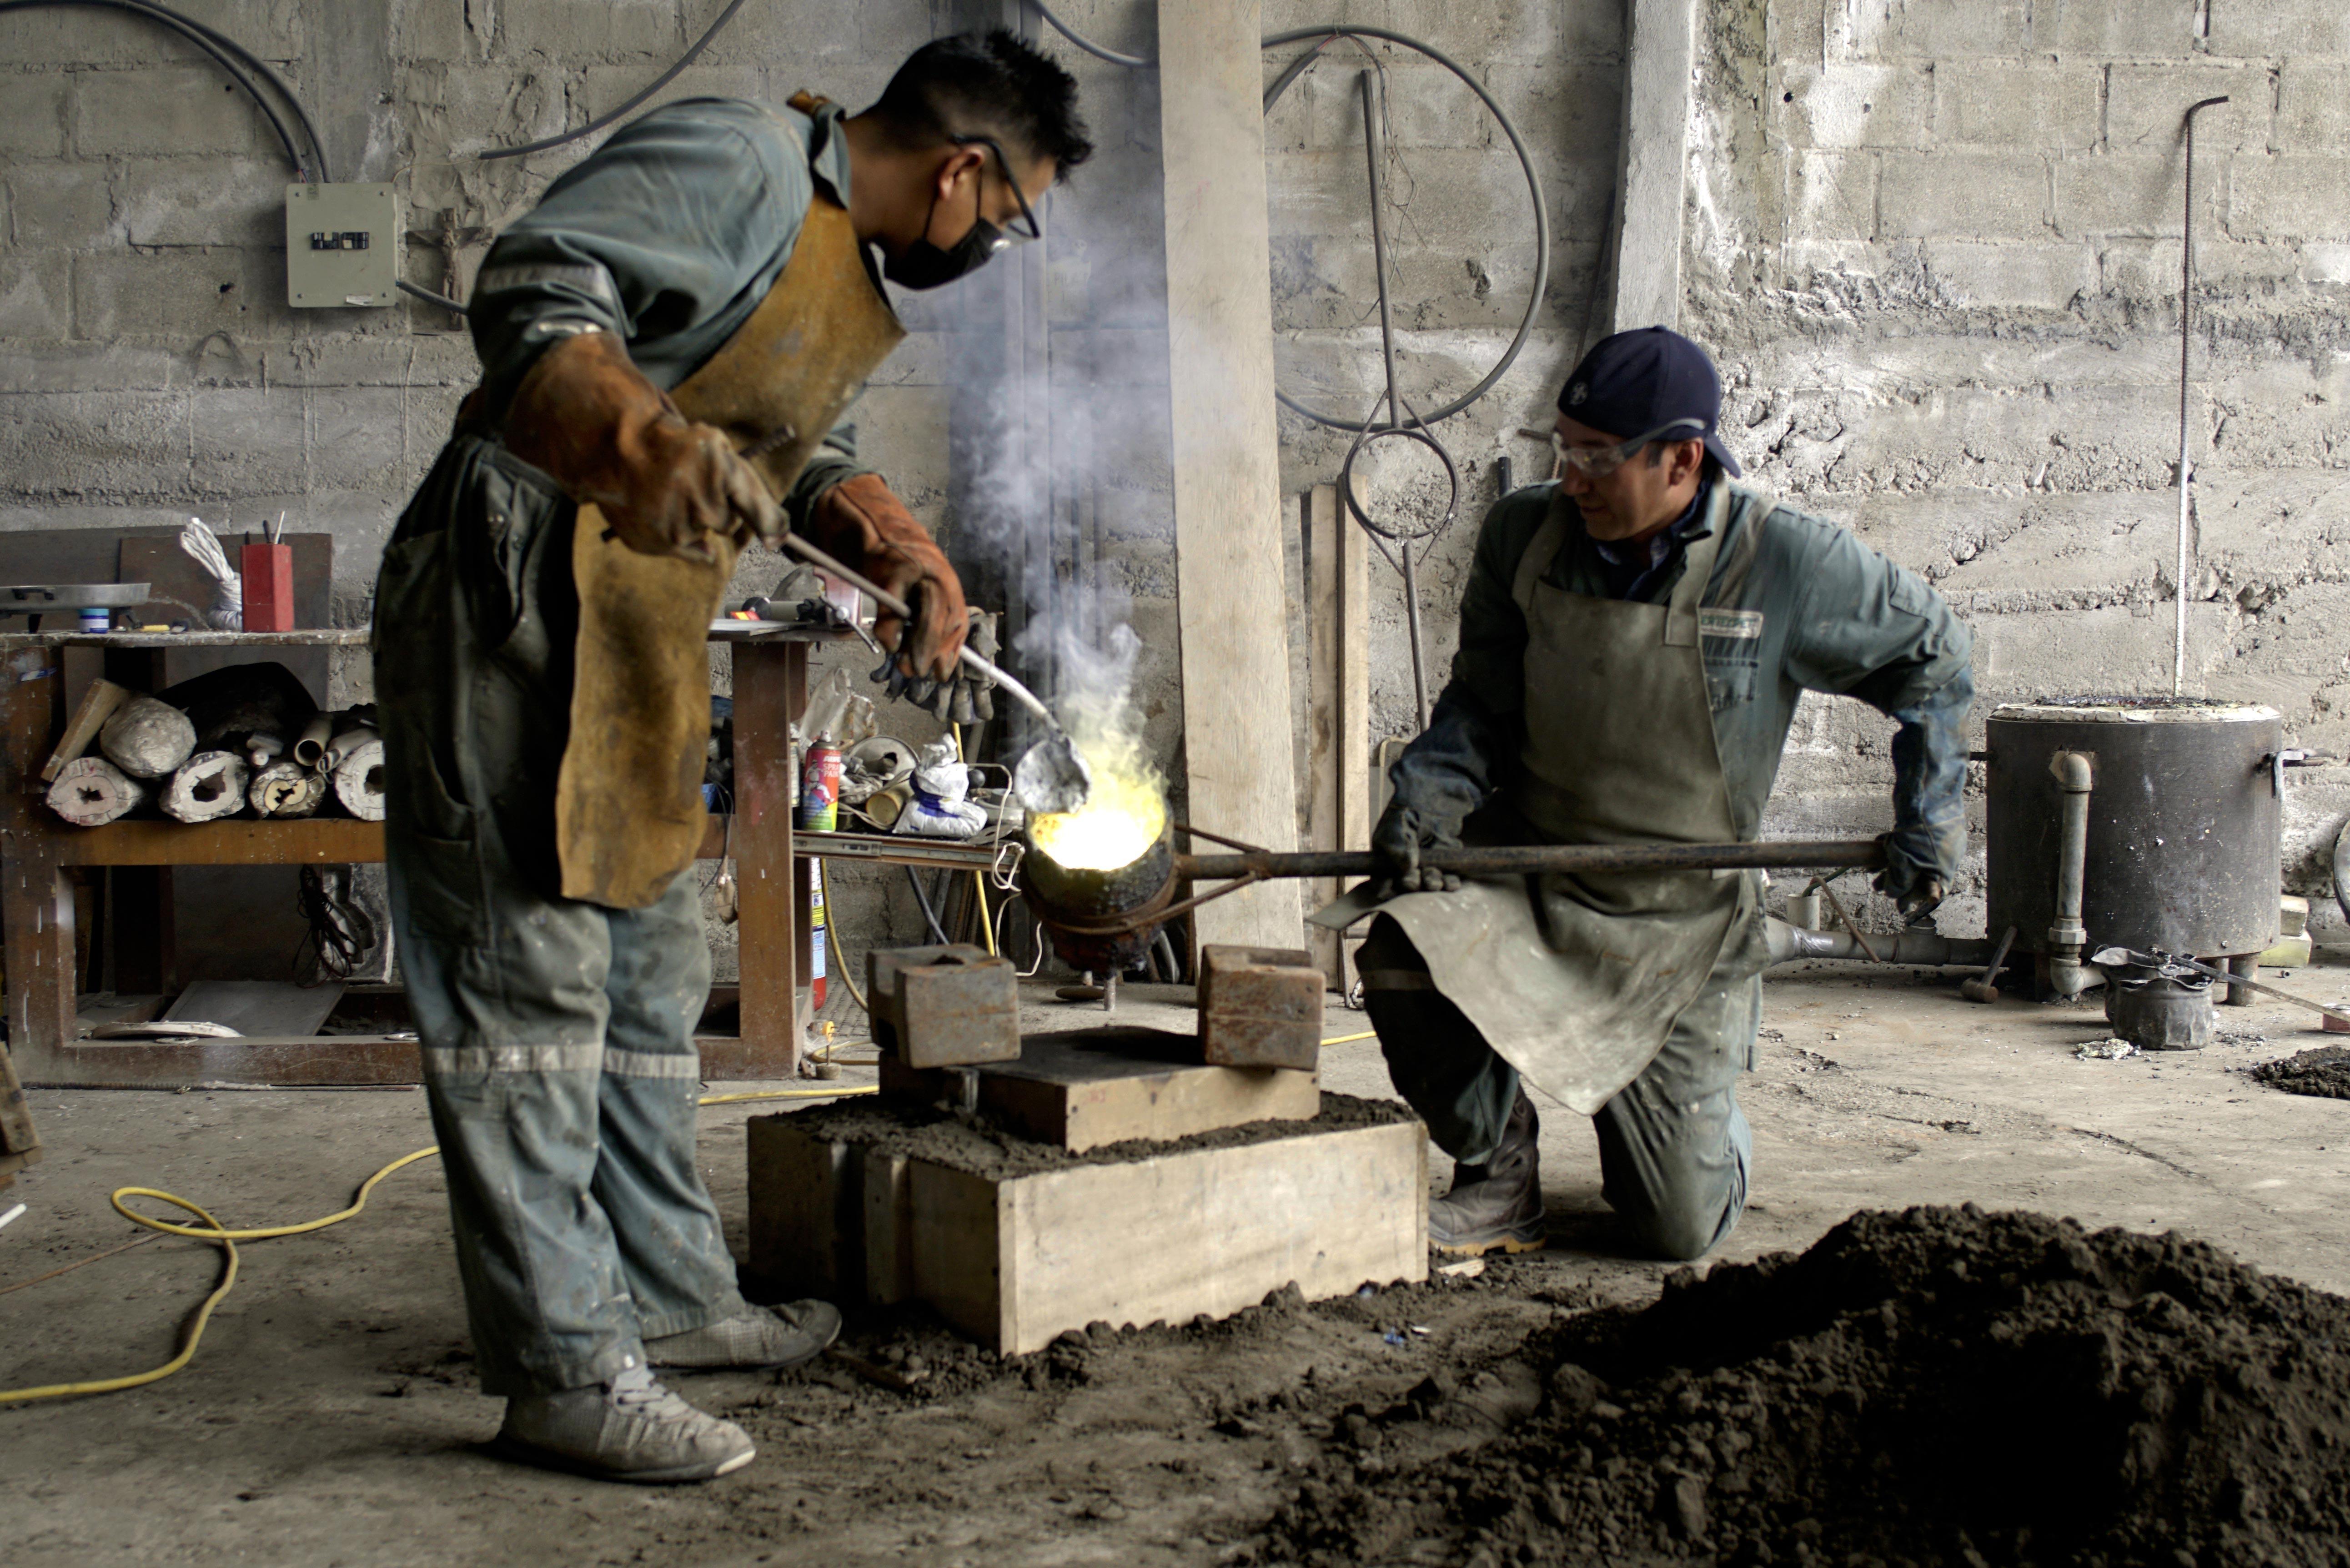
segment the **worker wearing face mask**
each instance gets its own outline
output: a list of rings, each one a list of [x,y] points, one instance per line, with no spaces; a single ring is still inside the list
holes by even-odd
[[[1046,189],[1091,153],[1066,72],[1002,31],[938,40],[910,57],[875,105],[855,117],[806,94],[782,107],[707,98],[671,104],[632,122],[553,185],[486,255],[468,309],[484,379],[389,544],[378,583],[372,649],[389,775],[387,839],[393,899],[484,1391],[508,1399],[501,1446],[519,1458],[627,1481],[706,1480],[751,1461],[747,1435],[666,1392],[650,1367],[781,1366],[820,1353],[840,1324],[828,1304],[749,1308],[693,1157],[699,1065],[693,1037],[712,972],[691,865],[706,820],[699,791],[709,720],[705,633],[741,548],[789,526],[910,603],[877,625],[900,681],[951,683],[970,618],[950,563],[881,478],[858,467],[843,411],[902,334],[879,277],[916,289],[943,286],[1038,230]]]
[[[1755,874],[1697,871],[1461,880],[1419,864],[1425,848],[1462,844],[1723,843],[1755,839],[1802,692],[1849,694],[1892,717],[1893,817],[1879,888],[1919,918],[1941,899],[1961,860],[1970,635],[1932,587],[1838,528],[1748,487],[1717,433],[1720,381],[1700,348],[1655,327],[1607,337],[1588,353],[1562,389],[1555,436],[1562,478],[1504,497],[1486,517],[1462,602],[1459,654],[1430,725],[1390,770],[1395,794],[1373,835],[1386,895],[1357,956],[1367,1005],[1397,1085],[1457,1164],[1451,1191],[1430,1205],[1430,1241],[1444,1251],[1522,1251],[1543,1245],[1544,1216],[1530,1083],[1594,1118],[1607,1199],[1636,1250],[1677,1260],[1699,1257],[1729,1236],[1745,1203],[1752,1141],[1734,1086],[1752,1061],[1767,950]]]

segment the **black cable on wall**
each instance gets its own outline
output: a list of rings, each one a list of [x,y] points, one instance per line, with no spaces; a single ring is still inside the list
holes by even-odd
[[[611,110],[574,130],[557,135],[517,146],[491,150],[478,154],[483,161],[519,157],[560,146],[592,134],[624,118],[671,82],[705,50],[744,4],[744,0],[731,0],[702,35],[670,67],[645,88]]]
[[[290,85],[274,68],[234,40],[203,23],[153,0],[0,0],[0,15],[39,7],[110,9],[137,16],[178,33],[211,57],[218,67],[249,95],[269,122],[298,178],[306,182],[332,182],[332,176],[326,149],[314,120]],[[256,74],[282,97],[291,109],[316,158],[316,172],[301,154],[284,120],[247,71]]]

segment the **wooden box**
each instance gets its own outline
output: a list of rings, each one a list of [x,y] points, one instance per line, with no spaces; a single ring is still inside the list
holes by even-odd
[[[1317,1127],[1221,1146],[1173,1145],[1122,1161],[1074,1160],[1006,1176],[810,1135],[785,1114],[750,1121],[751,1268],[791,1293],[927,1303],[961,1333],[1006,1354],[1035,1352],[1062,1332],[1098,1321],[1132,1325],[1231,1314],[1294,1282],[1309,1300],[1347,1294],[1366,1282],[1418,1282],[1426,1278],[1426,1137],[1416,1119]]]

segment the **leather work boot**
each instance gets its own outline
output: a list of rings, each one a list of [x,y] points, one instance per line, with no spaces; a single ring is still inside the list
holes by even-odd
[[[735,1368],[775,1369],[798,1365],[816,1356],[835,1343],[843,1323],[837,1310],[825,1302],[807,1300],[771,1308],[753,1306],[742,1314],[676,1334],[644,1341],[648,1361],[651,1366],[693,1369]]]
[[[1476,1257],[1496,1250],[1509,1254],[1539,1250],[1545,1245],[1544,1212],[1538,1168],[1538,1116],[1523,1089],[1513,1106],[1501,1143],[1488,1165],[1456,1167],[1454,1184],[1447,1196],[1430,1201],[1429,1233],[1430,1244],[1440,1251]]]
[[[641,1484],[702,1481],[730,1473],[750,1464],[756,1451],[743,1428],[696,1409],[654,1381],[649,1369],[638,1366],[606,1383],[552,1394],[510,1397],[495,1447],[512,1459],[608,1480]]]

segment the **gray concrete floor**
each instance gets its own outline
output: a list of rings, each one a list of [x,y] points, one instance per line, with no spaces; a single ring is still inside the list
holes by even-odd
[[[993,1517],[967,1550],[929,1552],[984,1501],[905,1486],[904,1456],[981,1439],[947,1437],[947,1420],[980,1421],[985,1400],[870,1414],[852,1438],[793,1405],[760,1438],[791,1449],[711,1489],[639,1492],[517,1469],[482,1454],[499,1407],[473,1392],[438,1167],[428,1161],[390,1179],[360,1219],[317,1235],[246,1245],[242,1278],[185,1374],[126,1394],[0,1409],[0,1557],[23,1565],[130,1563],[432,1563],[502,1556],[516,1562],[1219,1562],[1223,1540],[1278,1499],[1278,1455],[1228,1483],[1191,1459],[1157,1459],[1193,1490],[1117,1526],[1101,1501]],[[2274,1003],[2221,1011],[2223,1043],[2202,1053],[2113,1062],[2075,1060],[2074,1046],[2106,1034],[2095,1007],[1961,1003],[1947,980],[1803,972],[1769,982],[1762,1067],[1741,1090],[1758,1137],[1752,1204],[1722,1259],[1805,1246],[1856,1209],[1966,1201],[2069,1214],[2088,1224],[2181,1230],[2319,1287],[2350,1291],[2350,1103],[2282,1096],[2242,1077],[2242,1067],[2322,1043],[2314,1016]],[[205,1204],[232,1226],[281,1222],[338,1209],[367,1171],[432,1139],[418,1092],[35,1093],[48,1157],[0,1201],[29,1206],[0,1236],[0,1290],[137,1236],[107,1205],[118,1185],[158,1186]],[[186,1312],[215,1281],[218,1254],[201,1243],[168,1239],[0,1297],[0,1386],[109,1376],[161,1362]],[[1537,1300],[1641,1299],[1664,1271],[1613,1256],[1588,1124],[1552,1108],[1543,1139],[1555,1236]],[[1020,1442],[1045,1477],[1102,1468],[1105,1439],[1067,1404],[1004,1416],[964,1460]],[[1088,1392],[1125,1438],[1188,1456],[1212,1440],[1197,1411],[1142,1416],[1188,1362]],[[742,1122],[775,1105],[706,1109],[703,1165],[739,1246],[745,1201]],[[754,1411],[805,1394],[853,1405],[856,1396],[726,1375],[680,1385],[709,1408]],[[1388,1093],[1375,1043],[1330,1048],[1326,1084],[1358,1095]],[[1497,1293],[1462,1298],[1451,1334],[1534,1309]],[[2350,995],[2350,970],[2319,967],[2284,980],[2327,1002]],[[1031,1008],[1034,1025],[1084,1026],[1099,1013],[1048,1003]],[[1189,1026],[1184,1012],[1131,1001],[1123,1018]],[[819,1493],[840,1505],[820,1530],[806,1510]],[[1333,1012],[1330,1035],[1355,1033],[1361,1015]],[[1113,1464],[1098,1496],[1128,1484]]]

